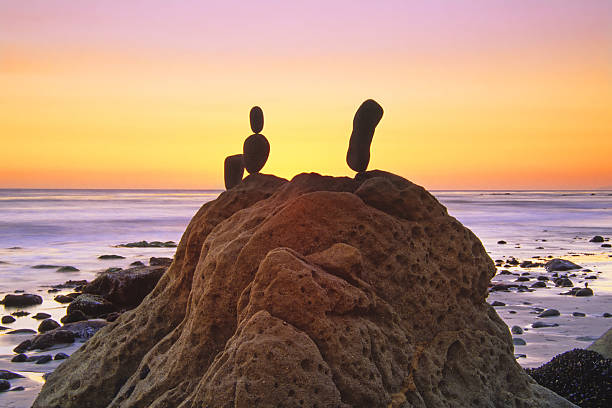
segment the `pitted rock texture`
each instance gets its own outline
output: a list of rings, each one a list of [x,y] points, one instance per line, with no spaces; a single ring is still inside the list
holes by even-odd
[[[190,223],[180,243],[174,261],[151,294],[136,308],[126,313],[98,333],[51,374],[33,407],[153,407],[382,407],[551,407],[572,405],[534,383],[515,362],[509,329],[485,300],[488,284],[496,269],[476,236],[447,214],[446,209],[424,189],[400,177],[380,171],[370,171],[354,179],[302,174],[289,181],[257,173],[203,206]]]

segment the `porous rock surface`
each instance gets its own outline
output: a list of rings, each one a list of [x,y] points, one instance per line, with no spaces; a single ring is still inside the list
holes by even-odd
[[[290,182],[270,175],[254,174],[199,209],[184,234],[172,264],[151,294],[138,306],[101,330],[50,375],[33,407],[276,407],[552,407],[573,405],[532,381],[514,360],[510,331],[486,300],[487,286],[496,269],[477,237],[453,218],[426,190],[400,177],[380,171],[361,173],[354,179],[325,177],[315,174],[300,174]]]

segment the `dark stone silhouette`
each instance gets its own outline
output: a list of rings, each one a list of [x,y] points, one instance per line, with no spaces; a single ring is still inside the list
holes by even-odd
[[[258,106],[254,106],[250,111],[250,125],[253,132],[257,134],[261,132],[263,128],[264,122],[264,118],[262,109]]]
[[[259,172],[265,164],[268,158],[270,150],[270,146],[268,141],[264,135],[260,134],[253,134],[246,139],[243,146],[243,158],[244,166],[249,173],[252,174]]]
[[[349,144],[346,161],[350,168],[357,172],[362,172],[366,170],[370,159],[370,147],[376,126],[380,121],[383,115],[383,109],[378,103],[371,99],[369,99],[362,103],[355,115],[353,122],[353,128]]]
[[[228,190],[239,184],[242,180],[244,172],[243,155],[238,153],[237,155],[227,156],[224,162],[224,174],[225,186]]]

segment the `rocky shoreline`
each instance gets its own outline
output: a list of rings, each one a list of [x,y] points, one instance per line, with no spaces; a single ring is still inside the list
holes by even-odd
[[[33,365],[42,366],[58,364],[76,350],[99,330],[118,318],[121,314],[136,307],[155,286],[172,261],[169,257],[150,257],[148,266],[139,261],[134,262],[127,268],[112,267],[101,272],[92,280],[69,280],[52,286],[45,291],[54,298],[47,298],[44,303],[53,302],[65,311],[65,315],[56,321],[51,314],[38,311],[43,304],[43,296],[18,290],[13,293],[5,294],[0,302],[9,314],[2,315],[0,332],[5,340],[12,338],[16,340],[28,337],[11,346],[14,355],[6,358],[11,362],[2,364],[6,369],[0,370],[0,392],[9,391],[25,391],[26,387],[20,385],[12,386],[10,382],[27,378],[19,372],[29,371]],[[20,318],[30,318],[37,322],[37,330],[28,328],[11,329],[10,325],[16,322]],[[61,273],[60,266],[50,265],[34,265],[35,269],[56,269]],[[100,259],[124,259],[114,255],[112,258],[101,256]],[[139,243],[127,247],[142,247]],[[44,379],[52,370],[43,375]],[[153,243],[152,247],[158,247]]]
[[[66,305],[66,315],[60,319],[61,325],[47,313],[39,312],[30,317],[40,322],[38,329],[39,334],[30,329],[10,330],[10,327],[0,327],[3,332],[18,336],[31,335],[32,337],[21,341],[14,349],[15,354],[10,360],[19,372],[19,364],[59,364],[101,328],[114,321],[123,313],[136,307],[155,286],[172,261],[168,258],[151,258],[148,267],[141,262],[134,262],[127,268],[109,268],[92,281],[67,281],[49,288],[47,292],[55,295],[55,301],[60,305]],[[588,252],[581,254],[567,254],[566,259],[555,258],[551,255],[522,259],[511,256],[501,257],[495,260],[497,273],[489,285],[489,303],[498,310],[512,308],[512,303],[507,301],[508,296],[520,296],[525,294],[552,291],[559,299],[597,296],[597,291],[584,285],[601,278],[601,271],[582,267],[570,259],[590,256]],[[559,355],[539,369],[528,369],[528,373],[541,384],[582,407],[599,407],[605,399],[607,373],[609,373],[610,360],[604,359],[590,371],[589,366],[583,365],[581,373],[591,379],[590,387],[575,382],[567,384],[562,388],[552,386],[551,380],[562,374],[561,370],[567,370],[568,361],[579,361],[583,354],[575,350]],[[560,326],[553,320],[566,314],[554,308],[542,308],[533,304],[527,305],[534,320],[530,325],[512,326],[513,343],[516,349],[528,345],[521,336],[533,330]],[[24,293],[6,294],[3,302],[5,306],[20,308],[30,306],[35,308],[43,302],[39,295]],[[17,372],[2,369],[0,373],[0,391],[23,391],[23,385],[11,386],[12,381],[19,383],[24,377]],[[11,325],[11,319],[21,318],[34,314],[25,310],[17,310],[2,317],[2,322]],[[74,268],[69,266],[35,265],[35,269],[52,268]],[[577,318],[587,317],[588,313],[573,311],[570,317]],[[607,309],[595,317],[605,319],[612,315]],[[117,245],[119,247],[141,247],[141,242]],[[100,259],[124,259],[111,254],[104,254]],[[515,357],[520,360],[528,356],[515,350]],[[516,310],[507,310],[511,314],[517,314]],[[564,364],[552,363],[563,360]],[[152,247],[158,247],[156,242]]]

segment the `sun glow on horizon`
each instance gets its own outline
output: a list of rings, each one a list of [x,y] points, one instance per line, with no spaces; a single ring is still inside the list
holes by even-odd
[[[234,4],[212,6],[188,2],[177,6],[153,0],[145,10],[141,4],[99,3],[93,6],[57,0],[26,5],[4,3],[0,5],[0,129],[4,154],[0,167],[0,187],[85,188],[223,188],[223,158],[241,152],[244,139],[249,136],[248,111],[253,104],[263,107],[265,119],[264,133],[271,143],[270,158],[262,171],[287,178],[303,172],[353,176],[344,159],[355,110],[364,99],[374,98],[386,111],[375,133],[369,169],[389,170],[431,189],[592,188],[612,186],[612,58],[609,52],[611,4],[601,1],[578,4],[564,0],[548,6],[519,1],[510,6],[499,1],[446,3],[439,1],[418,5],[399,2],[298,5],[297,9],[265,1],[255,10]]]

